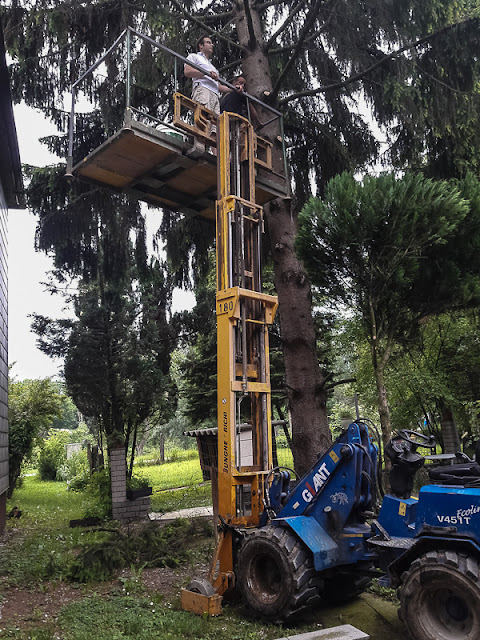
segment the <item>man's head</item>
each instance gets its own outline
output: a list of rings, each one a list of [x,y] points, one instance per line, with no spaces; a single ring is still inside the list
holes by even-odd
[[[197,50],[202,53],[208,58],[212,57],[213,51],[213,43],[210,36],[204,35],[197,41]]]
[[[245,92],[245,88],[246,82],[244,77],[240,75],[236,76],[235,76],[232,82],[233,86],[235,87],[237,91],[241,92]]]

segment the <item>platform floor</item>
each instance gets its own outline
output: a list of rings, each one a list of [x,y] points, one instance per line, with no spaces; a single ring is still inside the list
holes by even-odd
[[[192,140],[180,133],[166,132],[165,127],[160,130],[133,120],[129,126],[123,128],[74,166],[72,172],[75,177],[88,182],[105,186],[151,204],[189,215],[215,220],[215,203],[217,199],[217,157],[208,151],[195,158],[187,155],[192,146]],[[262,205],[275,198],[287,195],[287,185],[283,177],[259,167],[256,174],[256,203]]]

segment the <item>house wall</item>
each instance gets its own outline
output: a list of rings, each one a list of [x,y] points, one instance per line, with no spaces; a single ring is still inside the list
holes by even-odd
[[[6,494],[9,485],[8,478],[8,362],[7,341],[8,337],[7,330],[7,207],[1,183],[0,186],[0,533],[5,526]]]

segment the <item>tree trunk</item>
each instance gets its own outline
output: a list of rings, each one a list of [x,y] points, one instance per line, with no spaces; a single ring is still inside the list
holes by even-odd
[[[316,352],[316,336],[312,317],[310,285],[302,264],[295,254],[294,244],[297,227],[296,212],[292,211],[291,199],[277,199],[268,205],[265,211],[274,262],[275,284],[278,297],[287,391],[292,421],[292,439],[295,467],[302,476],[315,461],[318,454],[323,452],[331,445],[331,436],[328,426],[326,407],[326,393],[323,387],[324,380],[319,367]],[[267,55],[264,50],[260,17],[249,0],[235,3],[235,16],[239,43],[247,48],[243,57],[242,70],[246,79],[248,92],[265,100],[265,92],[273,92]],[[283,172],[283,156],[281,147],[277,143],[273,151],[274,169]],[[265,129],[266,137],[275,141],[279,131],[277,125],[273,124]]]
[[[386,389],[384,378],[384,367],[377,362],[374,368],[378,399],[378,408],[382,433],[383,447],[390,441],[392,431],[391,428],[390,415]]]
[[[392,431],[391,427],[390,414],[384,376],[385,372],[385,368],[389,358],[393,341],[390,336],[384,338],[385,344],[384,350],[381,347],[381,341],[379,337],[374,302],[370,295],[369,300],[370,319],[371,323],[370,329],[371,333],[370,338],[370,342],[373,368],[377,387],[378,407],[384,449],[390,439]]]
[[[441,414],[440,423],[441,421],[441,431],[443,442],[443,453],[453,454],[461,450],[459,434],[455,422],[451,407],[447,405],[441,400],[439,403]]]

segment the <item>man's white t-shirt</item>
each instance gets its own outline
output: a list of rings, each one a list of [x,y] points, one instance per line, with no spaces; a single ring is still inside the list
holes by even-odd
[[[214,66],[202,52],[192,53],[187,56],[187,60],[190,61],[200,67],[207,72],[213,71],[218,73],[217,69]],[[204,76],[201,78],[193,78],[193,87],[199,85],[203,86],[217,95],[219,95],[219,91],[218,82],[208,76]]]

